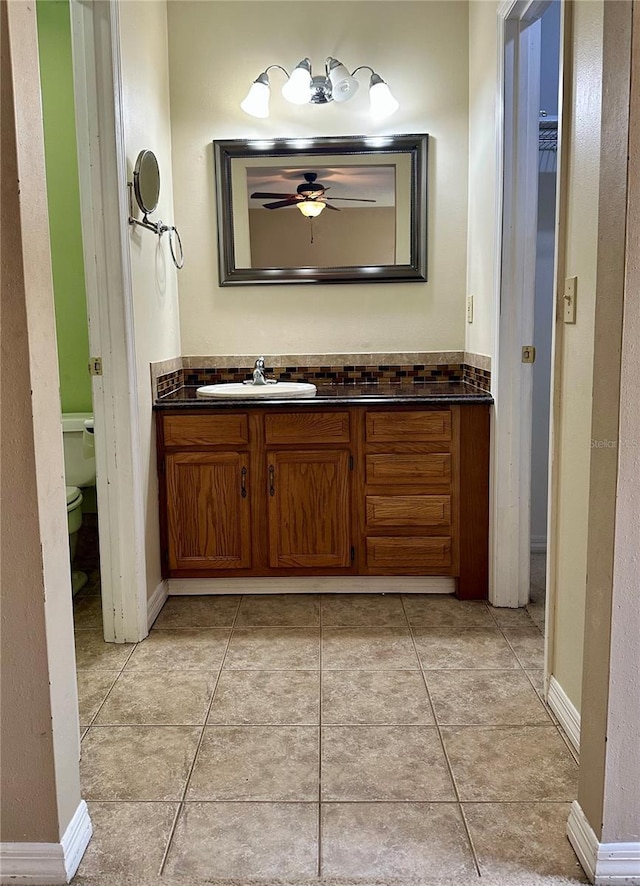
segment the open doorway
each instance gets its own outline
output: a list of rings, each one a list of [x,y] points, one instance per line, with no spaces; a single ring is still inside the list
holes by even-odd
[[[44,137],[51,258],[54,292],[61,420],[65,466],[68,529],[71,564],[74,621],[76,628],[102,628],[101,586],[93,413],[92,382],[89,370],[89,336],[77,159],[70,7],[68,3],[37,1],[36,8]]]
[[[551,363],[554,303],[558,129],[561,110],[559,101],[560,53],[563,5],[557,0],[545,2],[512,2],[502,7],[500,37],[502,112],[501,143],[501,240],[499,244],[500,286],[496,322],[497,344],[495,380],[496,410],[494,433],[494,472],[493,603],[498,606],[523,607],[530,604],[532,535],[535,539],[534,577],[543,572],[546,537]],[[544,603],[534,611],[543,624]]]
[[[560,1],[553,0],[540,18],[540,54],[538,160],[538,183],[533,342],[535,349],[533,372],[531,462],[531,507],[530,528],[531,544],[529,613],[541,628],[544,624],[546,585],[546,567],[551,391],[552,337],[554,317],[554,279],[556,236],[556,217],[559,73],[560,51]]]

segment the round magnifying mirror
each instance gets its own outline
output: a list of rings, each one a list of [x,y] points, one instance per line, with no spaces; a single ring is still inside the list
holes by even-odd
[[[160,185],[159,169],[157,159],[152,151],[144,150],[138,155],[135,166],[133,176],[134,190],[137,202],[142,212],[146,215],[154,211],[158,204]]]

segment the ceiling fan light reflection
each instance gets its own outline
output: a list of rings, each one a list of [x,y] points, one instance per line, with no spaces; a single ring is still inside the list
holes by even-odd
[[[324,202],[318,201],[305,200],[298,203],[297,207],[304,216],[310,218],[314,218],[320,215],[324,209],[326,204]]]

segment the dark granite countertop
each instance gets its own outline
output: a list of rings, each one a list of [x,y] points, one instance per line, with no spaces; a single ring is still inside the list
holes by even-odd
[[[318,384],[316,397],[293,399],[280,399],[276,397],[249,399],[222,399],[197,397],[195,386],[185,386],[155,401],[154,410],[206,408],[229,409],[264,407],[311,407],[331,405],[349,406],[392,403],[412,405],[419,404],[493,404],[493,398],[491,394],[462,381],[449,381],[418,384],[390,384],[342,385]]]

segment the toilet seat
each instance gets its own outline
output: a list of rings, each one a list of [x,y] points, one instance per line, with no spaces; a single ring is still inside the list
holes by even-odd
[[[69,513],[80,505],[82,504],[83,497],[80,489],[75,486],[67,486],[66,489],[67,512]]]

